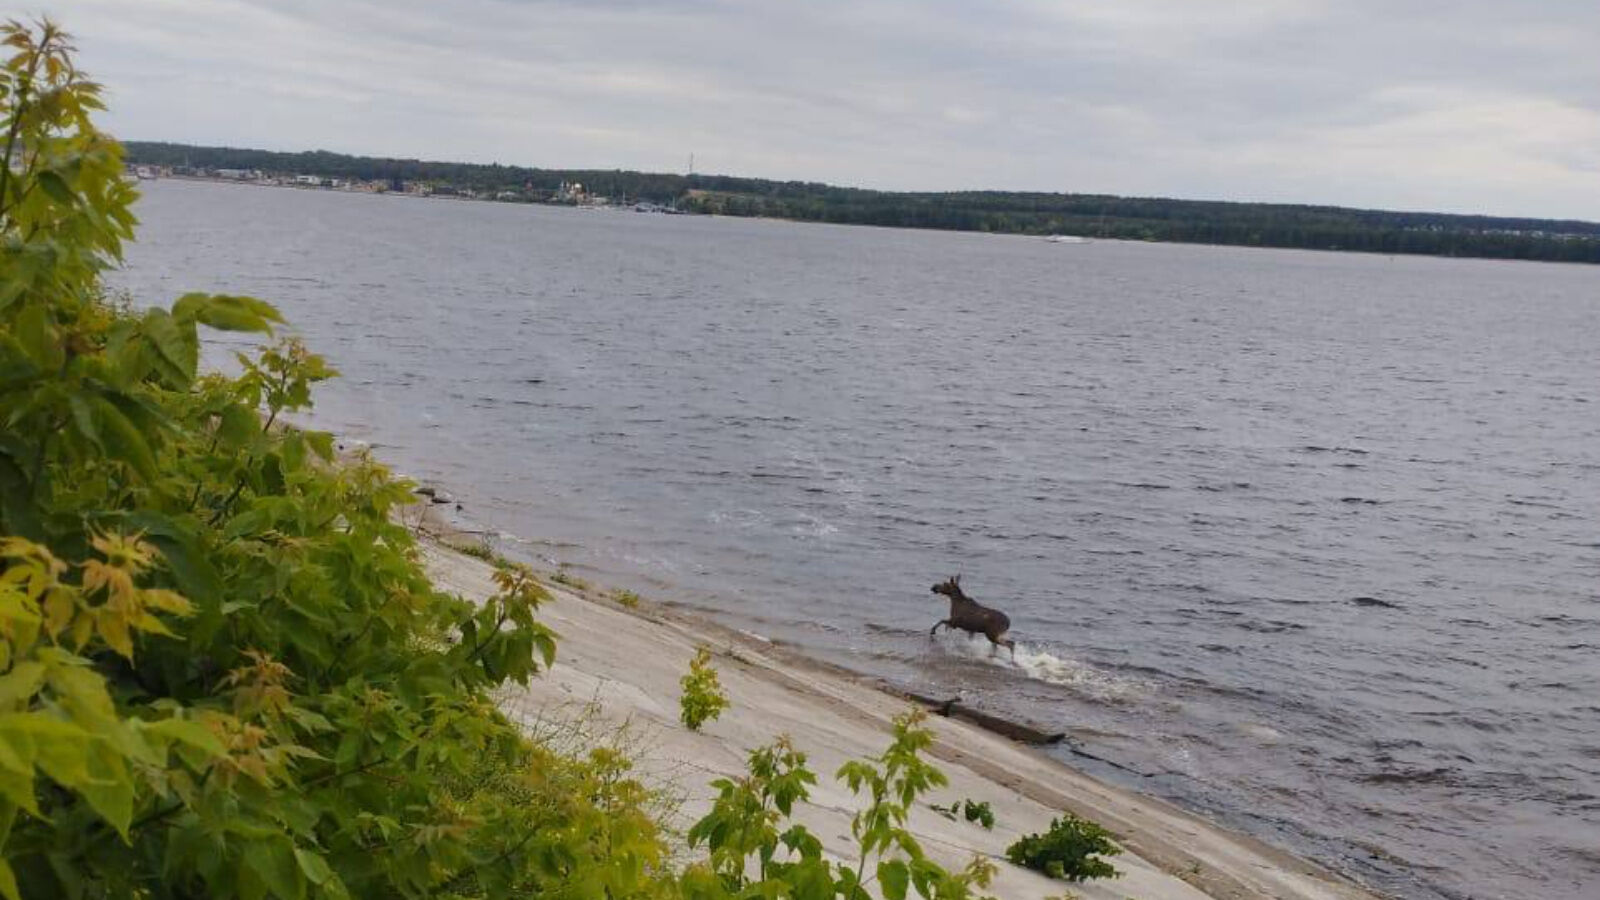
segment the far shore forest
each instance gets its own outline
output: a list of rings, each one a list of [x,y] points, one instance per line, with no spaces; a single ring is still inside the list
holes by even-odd
[[[1371,210],[1322,206],[1123,197],[1091,194],[988,191],[934,192],[890,192],[813,183],[715,175],[552,169],[355,156],[325,152],[284,152],[131,141],[125,144],[129,164],[165,167],[201,175],[220,170],[252,170],[275,175],[303,174],[389,185],[392,190],[425,183],[438,192],[516,202],[576,202],[560,188],[575,181],[613,202],[662,204],[684,212],[850,224],[1035,235],[1069,235],[1093,238],[1483,258],[1600,263],[1600,222]]]

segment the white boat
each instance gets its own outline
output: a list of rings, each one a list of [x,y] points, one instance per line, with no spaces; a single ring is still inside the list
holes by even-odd
[[[1093,240],[1087,237],[1072,235],[1050,235],[1045,237],[1045,240],[1052,243],[1071,244],[1085,244],[1089,243]]]

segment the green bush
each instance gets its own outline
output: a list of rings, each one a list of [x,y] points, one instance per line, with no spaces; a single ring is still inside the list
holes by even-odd
[[[970,799],[965,799],[959,802],[954,802],[947,806],[930,805],[931,809],[948,819],[956,820],[958,816],[964,817],[965,821],[979,824],[986,830],[992,830],[995,823],[995,818],[989,802],[976,802]]]
[[[801,824],[787,824],[795,803],[806,800],[817,778],[806,766],[806,757],[785,738],[750,753],[747,777],[714,781],[718,796],[711,811],[691,828],[688,837],[691,847],[706,845],[710,859],[685,871],[681,883],[685,898],[791,897],[797,900],[871,900],[868,890],[875,880],[877,893],[886,900],[904,900],[911,889],[927,900],[969,900],[989,884],[995,872],[992,862],[977,856],[961,872],[950,872],[928,859],[905,825],[917,797],[947,783],[944,774],[920,757],[933,735],[922,725],[927,713],[917,709],[895,719],[892,744],[878,758],[846,762],[835,775],[865,802],[852,819],[851,832],[856,844],[856,859],[833,862],[824,857],[821,842]]]
[[[496,689],[525,682],[554,658],[554,637],[534,616],[546,593],[524,569],[501,570],[498,594],[480,606],[438,591],[425,579],[411,535],[391,515],[411,492],[371,461],[336,464],[330,435],[281,426],[285,415],[309,407],[311,386],[334,372],[292,339],[241,357],[237,378],[199,373],[201,327],[269,336],[282,319],[272,306],[248,297],[188,293],[168,307],[136,311],[108,301],[99,278],[132,236],[134,189],[122,178],[121,147],[91,124],[100,91],[74,67],[67,37],[50,22],[0,32],[11,53],[0,73],[0,547],[0,897],[415,897],[454,893],[643,896],[671,887],[662,841],[615,760],[562,758],[530,743],[494,706]]]
[[[1046,833],[1024,836],[1006,850],[1008,861],[1044,873],[1050,877],[1075,882],[1101,878],[1114,878],[1120,874],[1112,865],[1096,856],[1115,856],[1122,850],[1113,843],[1111,834],[1098,824],[1068,814],[1054,820]]]
[[[705,722],[717,719],[730,704],[721,687],[717,671],[711,664],[711,655],[708,648],[700,647],[691,661],[689,671],[681,680],[680,719],[690,730],[698,731]]]

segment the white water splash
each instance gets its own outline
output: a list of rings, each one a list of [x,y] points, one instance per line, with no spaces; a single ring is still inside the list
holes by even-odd
[[[1100,700],[1118,700],[1142,691],[1145,686],[1141,680],[1117,676],[1080,661],[1055,655],[1047,650],[1037,649],[1019,641],[1016,645],[1014,656],[1003,649],[996,652],[987,639],[981,636],[953,636],[944,643],[948,649],[970,659],[1038,681],[1061,686]]]
[[[805,538],[824,538],[838,533],[839,529],[835,525],[815,516],[809,515],[804,515],[801,521],[790,524],[790,531]]]

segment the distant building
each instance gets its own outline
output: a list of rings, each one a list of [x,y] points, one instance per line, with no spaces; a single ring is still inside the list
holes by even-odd
[[[555,198],[558,202],[567,202],[574,203],[579,202],[585,197],[586,193],[584,186],[579,182],[572,182],[562,181],[556,193]]]

